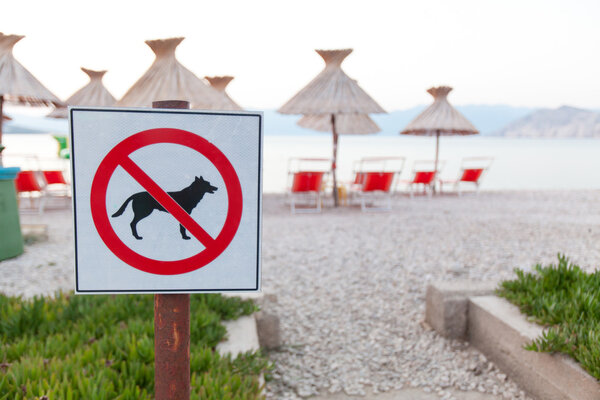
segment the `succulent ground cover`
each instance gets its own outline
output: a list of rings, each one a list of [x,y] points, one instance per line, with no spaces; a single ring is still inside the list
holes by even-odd
[[[154,350],[153,295],[85,296],[58,294],[54,298],[38,297],[28,300],[0,295],[0,399],[132,399],[153,399],[154,373]],[[262,399],[259,374],[269,369],[269,363],[260,353],[249,353],[234,359],[220,355],[213,349],[224,338],[226,331],[221,321],[253,313],[257,309],[253,302],[223,297],[217,294],[191,295],[191,358],[190,362],[192,398],[213,399]]]
[[[534,272],[527,273],[519,269],[515,270],[518,279],[502,282],[498,294],[518,306],[520,310],[534,321],[548,327],[541,336],[527,346],[529,350],[544,352],[554,352],[567,354],[579,362],[591,375],[600,380],[600,270],[590,274],[582,271],[579,266],[570,263],[566,257],[559,255],[557,265],[536,266]]]

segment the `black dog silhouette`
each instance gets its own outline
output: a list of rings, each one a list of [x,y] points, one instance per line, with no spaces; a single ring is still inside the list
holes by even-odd
[[[133,194],[129,197],[112,217],[117,217],[123,214],[129,202],[131,201],[134,217],[130,224],[132,235],[139,240],[143,238],[138,235],[136,227],[138,222],[152,213],[155,209],[161,211],[168,212],[146,191]],[[173,192],[167,192],[189,215],[206,193],[213,193],[218,189],[201,177],[196,177],[191,185],[179,191]],[[186,234],[186,230],[184,226],[180,224],[180,232],[183,239],[187,240],[191,238]]]

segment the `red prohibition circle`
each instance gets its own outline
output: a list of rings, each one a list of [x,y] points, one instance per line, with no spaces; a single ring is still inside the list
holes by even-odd
[[[202,137],[187,131],[169,128],[160,128],[139,132],[127,138],[118,144],[107,154],[98,167],[92,183],[90,199],[92,219],[101,238],[111,252],[128,265],[145,272],[161,275],[173,275],[186,273],[202,268],[218,257],[228,246],[234,238],[241,220],[243,200],[241,186],[237,175],[232,165],[225,155],[215,146]],[[129,157],[131,153],[143,147],[159,143],[166,143],[182,145],[190,148],[202,154],[216,167],[225,182],[228,199],[228,207],[226,219],[222,230],[214,240],[209,237],[210,243],[202,242],[206,248],[194,256],[179,260],[165,261],[152,259],[139,254],[128,247],[117,235],[111,225],[106,206],[106,198],[109,181],[117,167],[133,163]]]

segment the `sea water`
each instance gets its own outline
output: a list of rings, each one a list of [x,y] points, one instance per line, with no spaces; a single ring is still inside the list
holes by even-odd
[[[541,190],[600,189],[600,139],[530,139],[474,136],[440,137],[439,159],[444,162],[440,175],[442,179],[456,179],[459,173],[461,160],[466,157],[493,157],[494,161],[482,181],[481,190]],[[435,156],[435,137],[359,135],[340,136],[338,147],[338,177],[340,181],[350,181],[354,162],[364,157],[405,157],[406,161],[400,179],[409,179],[414,161],[420,160],[433,160]],[[265,193],[284,192],[288,181],[288,162],[290,158],[301,157],[330,158],[332,154],[332,142],[331,135],[325,135],[283,136],[268,135],[264,137],[263,168],[263,188]],[[7,148],[5,152],[5,165],[28,162],[23,168],[35,168],[21,155],[36,155],[41,163],[56,165],[58,145],[51,135],[41,134],[4,134],[3,141]]]

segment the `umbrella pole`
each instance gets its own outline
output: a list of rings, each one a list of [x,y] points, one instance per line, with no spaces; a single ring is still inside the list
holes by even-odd
[[[336,131],[335,118],[335,114],[331,114],[331,119],[333,138],[333,160],[332,165],[333,185],[333,189],[334,207],[338,207],[339,203],[338,197],[337,180],[336,172],[337,166],[337,153],[338,135]]]
[[[436,182],[438,178],[437,173],[438,175],[438,169],[439,149],[439,145],[440,133],[439,129],[436,133],[436,142],[435,163],[435,168],[433,186],[433,190],[432,188],[434,195],[436,192]]]

